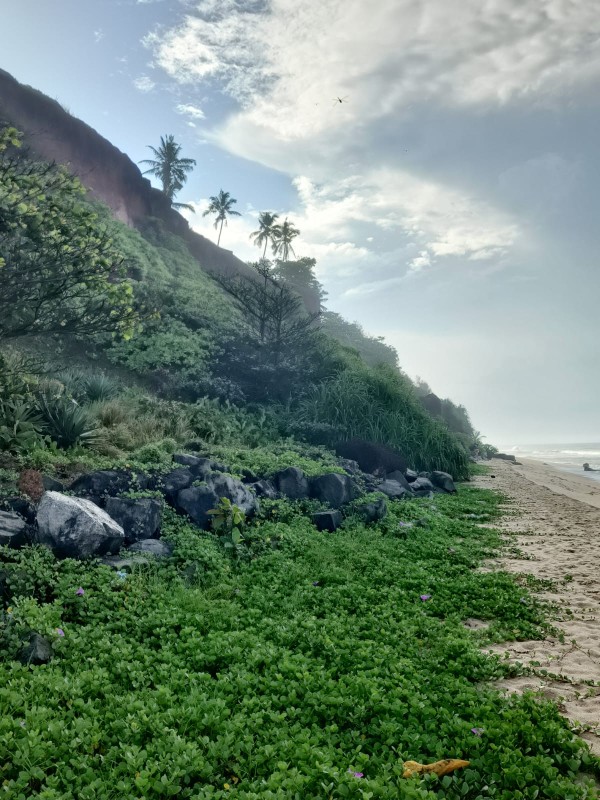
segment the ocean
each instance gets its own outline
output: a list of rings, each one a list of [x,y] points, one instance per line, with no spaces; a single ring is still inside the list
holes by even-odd
[[[539,444],[511,446],[500,448],[502,452],[515,455],[518,460],[525,458],[538,460],[563,471],[577,474],[600,481],[600,472],[584,472],[583,463],[588,462],[592,468],[600,470],[600,442],[593,443]]]

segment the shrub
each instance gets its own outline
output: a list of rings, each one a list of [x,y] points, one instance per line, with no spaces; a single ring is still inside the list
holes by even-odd
[[[96,444],[100,438],[100,433],[89,413],[71,400],[62,396],[56,397],[40,394],[37,401],[44,431],[59,448],[67,449],[78,444],[89,446]]]
[[[17,398],[13,399],[0,400],[0,449],[16,454],[25,454],[38,447],[43,446],[42,428],[43,424],[42,418],[33,404],[25,399]]]

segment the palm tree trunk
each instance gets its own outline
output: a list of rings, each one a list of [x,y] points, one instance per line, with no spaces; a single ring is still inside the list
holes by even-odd
[[[269,238],[265,239],[265,246],[263,252],[263,257],[262,255],[263,260],[265,259],[266,251],[268,243],[268,239]]]
[[[217,244],[218,246],[220,245],[220,241],[223,225],[224,221],[224,217],[222,220],[221,218],[221,224],[220,226],[218,240]]]

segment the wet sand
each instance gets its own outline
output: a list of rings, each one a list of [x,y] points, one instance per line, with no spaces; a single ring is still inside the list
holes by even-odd
[[[538,674],[502,681],[498,686],[509,691],[535,690],[556,701],[562,713],[571,721],[573,730],[588,742],[594,753],[600,757],[600,482],[585,477],[562,472],[536,461],[526,460],[521,467],[495,459],[488,463],[492,475],[480,476],[473,481],[475,485],[499,490],[510,498],[509,513],[497,526],[507,533],[507,543],[521,552],[517,557],[507,547],[507,555],[487,564],[486,569],[504,569],[515,574],[528,575],[551,582],[553,586],[535,593],[540,600],[554,604],[556,608],[552,615],[557,628],[564,633],[564,644],[557,637],[541,641],[516,642],[490,647],[489,651],[508,655],[511,660],[534,668]],[[547,670],[553,677],[539,675],[540,670]]]

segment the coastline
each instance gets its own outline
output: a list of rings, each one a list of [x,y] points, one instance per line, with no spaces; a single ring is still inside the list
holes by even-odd
[[[487,463],[491,473],[474,479],[473,483],[480,487],[500,491],[510,499],[509,513],[494,525],[507,534],[508,547],[504,555],[489,562],[485,569],[502,569],[520,576],[525,585],[529,574],[538,580],[538,590],[532,590],[538,600],[553,605],[552,621],[564,636],[538,640],[510,642],[486,649],[536,670],[537,674],[501,681],[499,687],[511,692],[535,691],[557,702],[559,709],[572,723],[572,729],[587,741],[595,755],[600,755],[600,483],[582,476],[570,474],[531,459],[526,460],[519,466],[495,459]]]

